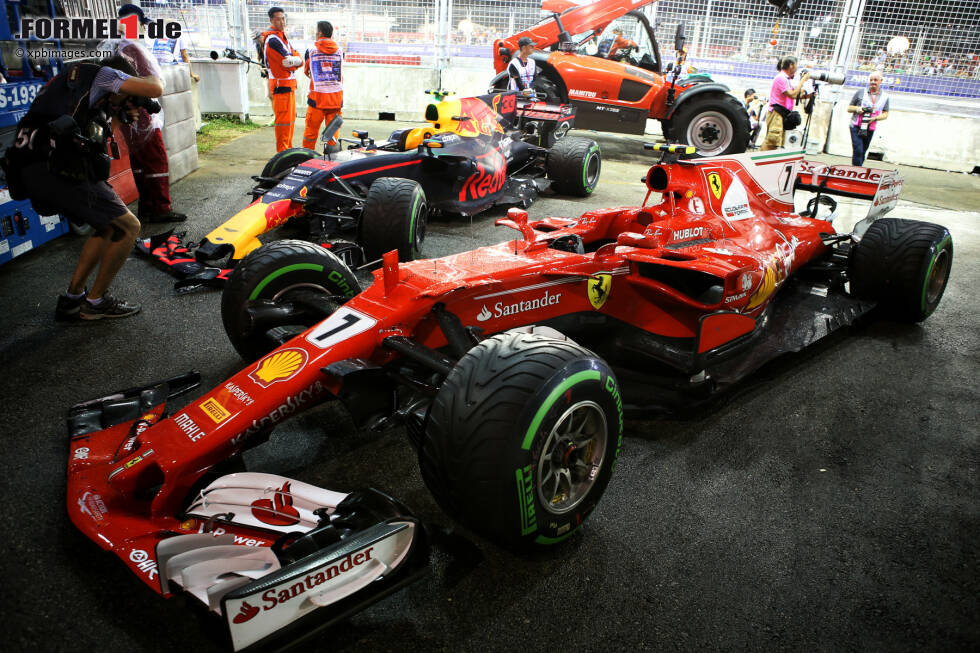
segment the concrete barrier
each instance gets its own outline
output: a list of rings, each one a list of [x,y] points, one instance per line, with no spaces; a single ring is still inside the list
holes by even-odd
[[[429,68],[357,64],[345,64],[345,94],[344,115],[352,119],[378,119],[381,112],[392,114],[397,121],[421,121],[425,106],[430,100],[423,90],[440,87],[455,91],[458,97],[485,93],[494,72],[488,62],[486,69],[451,68],[440,72]],[[980,121],[966,113],[956,114],[956,103],[950,102],[943,113],[907,108],[893,109],[876,136],[871,149],[883,151],[885,162],[946,170],[970,172],[980,162]],[[849,156],[851,150],[846,109],[852,91],[844,88],[836,104],[829,98],[818,102],[811,120],[809,141],[831,154]],[[236,113],[242,111],[243,103],[234,104],[229,98],[239,98],[242,90],[232,67],[246,66],[235,62],[203,60],[194,67],[202,75],[201,110],[205,112]],[[252,65],[246,80],[250,115],[255,116],[272,116],[271,104],[267,96],[267,81],[260,77],[258,68]],[[760,81],[719,76],[718,80],[729,85],[734,96],[740,99],[745,88],[753,87],[765,94]],[[301,73],[298,77],[297,104],[298,124],[305,115],[308,81]],[[648,120],[650,134],[659,134],[659,126]],[[902,105],[901,96],[894,94],[897,104]]]
[[[164,95],[160,99],[164,114],[163,140],[167,151],[171,184],[197,169],[198,165],[196,138],[196,125],[195,116],[200,116],[200,110],[195,105],[191,87],[192,83],[187,65],[176,65],[162,66],[165,85]]]

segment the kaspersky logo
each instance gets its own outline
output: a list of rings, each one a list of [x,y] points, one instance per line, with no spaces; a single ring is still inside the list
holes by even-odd
[[[20,40],[38,39],[42,40],[61,39],[74,40],[117,39],[124,38],[134,40],[139,37],[138,24],[140,19],[135,13],[120,19],[64,18],[22,18],[20,33],[16,38]],[[175,39],[182,35],[182,28],[179,22],[157,19],[150,21],[145,25],[148,37],[154,39],[158,38]]]

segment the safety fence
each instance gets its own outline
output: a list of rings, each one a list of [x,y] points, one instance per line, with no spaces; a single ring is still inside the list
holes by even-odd
[[[649,18],[665,60],[670,60],[675,25],[684,23],[690,62],[704,72],[751,78],[771,78],[780,55],[797,55],[803,67],[846,71],[848,86],[862,86],[873,69],[883,71],[885,87],[895,91],[949,97],[980,98],[980,3],[976,0],[803,0],[796,16],[777,20],[775,9],[765,0],[663,0],[644,5],[639,1],[637,9]],[[350,63],[401,65],[437,68],[453,67],[490,70],[493,40],[514,34],[548,17],[537,0],[265,0],[244,3],[239,0],[192,0],[161,3],[142,1],[149,17],[182,22],[186,46],[198,57],[226,47],[250,47],[248,35],[268,28],[268,8],[281,5],[287,13],[287,34],[295,47],[302,51],[314,41],[317,21],[330,21]],[[112,0],[59,0],[67,15],[104,17],[111,12]],[[623,27],[626,36],[640,42],[646,38],[639,22],[626,15],[606,28]]]

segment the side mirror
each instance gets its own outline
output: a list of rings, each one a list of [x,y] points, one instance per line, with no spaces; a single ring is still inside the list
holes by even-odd
[[[324,129],[322,133],[321,140],[322,142],[326,143],[334,139],[335,136],[339,131],[343,123],[342,117],[338,115],[334,117]]]
[[[675,32],[674,41],[674,47],[675,51],[679,51],[683,50],[684,45],[686,41],[684,30],[684,23],[679,23],[676,28]]]
[[[213,50],[211,50],[209,55],[212,60],[218,60],[220,56],[217,51]]]
[[[321,142],[323,143],[325,155],[339,151],[340,142],[336,138],[343,123],[343,118],[337,114],[324,129],[321,136]]]

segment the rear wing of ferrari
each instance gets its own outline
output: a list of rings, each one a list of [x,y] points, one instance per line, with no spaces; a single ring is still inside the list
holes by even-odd
[[[814,192],[820,195],[832,195],[867,200],[872,203],[867,216],[855,226],[855,232],[862,234],[873,221],[883,216],[897,206],[898,200],[904,181],[899,171],[846,165],[832,165],[813,161],[801,160],[798,165],[795,189]]]

